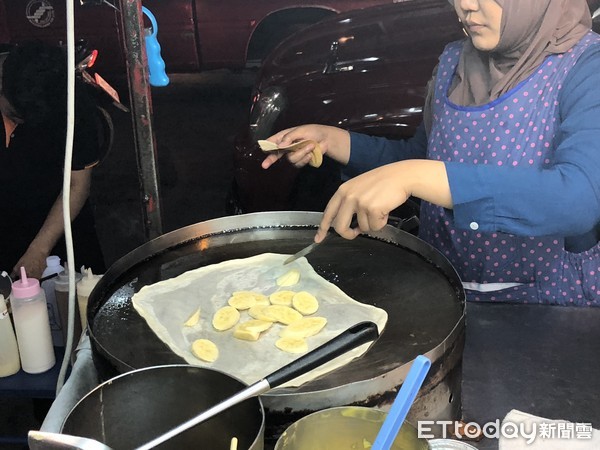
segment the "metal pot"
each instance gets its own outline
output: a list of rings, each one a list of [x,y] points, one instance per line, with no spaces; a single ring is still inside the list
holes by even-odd
[[[460,417],[460,366],[464,341],[465,297],[459,277],[445,257],[427,243],[410,234],[389,226],[379,232],[362,235],[351,241],[335,236],[306,258],[317,272],[356,300],[385,309],[390,317],[383,334],[367,354],[339,369],[294,389],[278,389],[262,396],[267,420],[266,438],[270,439],[280,434],[292,422],[315,411],[336,406],[353,405],[386,409],[391,404],[415,357],[424,353],[432,362],[432,367],[408,419],[413,421],[420,418],[452,420]],[[307,212],[265,212],[210,220],[165,234],[139,247],[115,263],[100,280],[90,295],[87,314],[94,361],[101,377],[106,379],[131,370],[164,364],[180,364],[184,361],[169,349],[152,331],[132,306],[131,297],[144,286],[177,276],[189,270],[223,261],[266,253],[292,254],[311,243],[323,214]]]
[[[275,450],[346,450],[370,448],[385,419],[387,413],[381,410],[362,407],[339,407],[320,411],[304,417],[287,428],[276,443]],[[409,422],[404,422],[390,450],[428,450],[427,440],[418,437],[417,431]]]
[[[71,410],[62,426],[62,433],[91,438],[104,443],[116,450],[137,448],[158,435],[162,434],[245,388],[245,384],[224,373],[210,369],[180,365],[170,365],[146,368],[130,372],[114,378],[100,385],[90,392]],[[198,425],[161,445],[161,449],[181,449],[202,448],[218,450],[230,448],[231,438],[237,437],[239,449],[262,450],[264,443],[265,415],[260,398],[254,397],[228,409],[204,423]]]

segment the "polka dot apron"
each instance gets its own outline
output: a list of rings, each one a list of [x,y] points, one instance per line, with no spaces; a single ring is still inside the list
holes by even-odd
[[[585,49],[600,42],[600,36],[590,33],[565,54],[549,56],[532,76],[501,97],[485,105],[473,107],[464,107],[453,104],[447,99],[447,92],[460,57],[461,43],[457,41],[447,46],[440,60],[433,104],[433,126],[429,136],[428,159],[474,164],[490,164],[537,168],[546,166],[552,163],[559,123],[558,96],[565,78]],[[455,228],[451,212],[423,201],[421,212],[420,237],[433,245],[447,257],[459,274],[463,282],[488,283],[520,283],[520,285],[489,292],[467,290],[467,300],[600,306],[600,244],[577,255],[564,250],[564,238],[556,236],[544,237],[526,237],[500,233],[488,233]]]

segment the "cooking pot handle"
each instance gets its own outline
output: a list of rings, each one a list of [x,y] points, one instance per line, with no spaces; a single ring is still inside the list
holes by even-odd
[[[271,388],[279,386],[295,378],[300,375],[307,373],[311,370],[367,342],[374,341],[380,336],[376,324],[369,321],[364,321],[353,326],[341,334],[312,351],[288,364],[280,369],[265,377],[265,379]]]

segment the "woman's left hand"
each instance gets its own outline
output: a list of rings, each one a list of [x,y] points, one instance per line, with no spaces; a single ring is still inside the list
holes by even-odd
[[[341,185],[329,202],[325,211],[314,242],[321,242],[331,226],[344,238],[353,239],[362,232],[379,231],[386,225],[390,211],[401,205],[412,195],[447,208],[453,207],[445,166],[442,162],[427,160],[408,160],[382,166],[354,178]],[[358,228],[349,227],[355,214],[358,224]]]

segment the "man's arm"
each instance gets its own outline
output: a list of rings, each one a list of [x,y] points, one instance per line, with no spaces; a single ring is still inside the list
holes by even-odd
[[[46,265],[46,259],[58,241],[64,235],[63,206],[62,192],[61,192],[48,214],[44,223],[24,254],[20,259],[13,269],[13,276],[18,275],[21,266],[25,266],[28,276],[39,279]],[[79,214],[89,195],[90,190],[92,169],[78,170],[71,172],[70,195],[70,212],[72,221]]]

